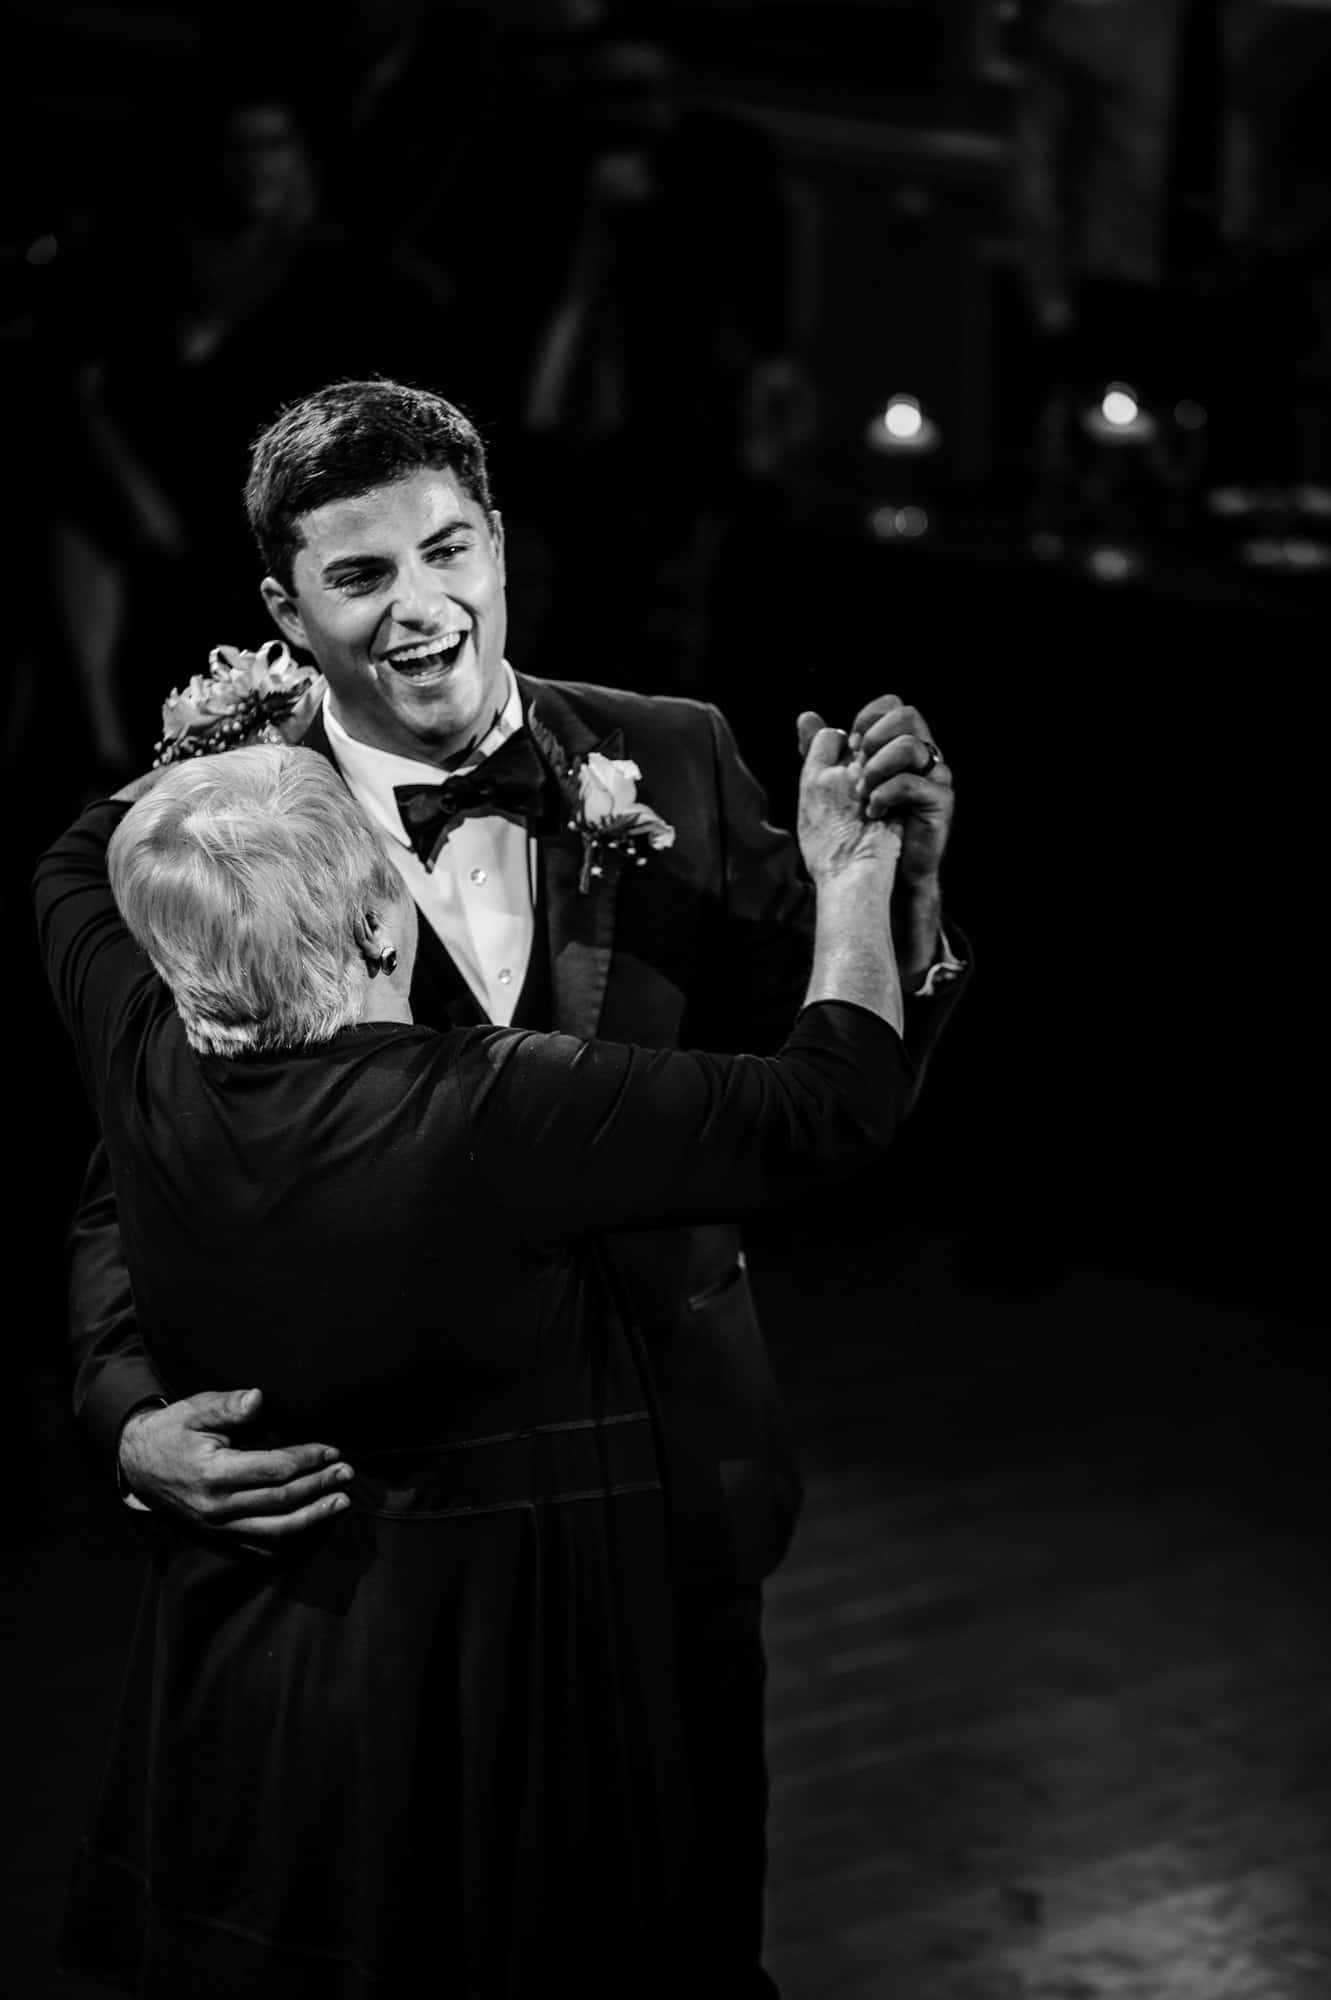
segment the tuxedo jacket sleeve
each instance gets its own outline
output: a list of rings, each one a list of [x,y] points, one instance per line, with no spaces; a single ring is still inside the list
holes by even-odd
[[[675,843],[586,897],[551,898],[549,917],[557,1025],[580,1035],[647,1047],[771,1053],[785,1043],[805,997],[811,962],[815,900],[793,837],[769,821],[766,797],[721,713],[712,705],[569,683],[527,682],[523,691],[572,758],[596,748],[639,764],[641,798],[675,828]],[[753,1586],[781,1561],[798,1516],[801,1484],[785,1409],[773,1378],[739,1239],[739,1202],[689,1226],[618,1229],[607,1241],[607,1256],[626,1315],[637,1328],[651,1358],[669,1464],[677,1571],[686,1588]],[[965,983],[964,975],[937,996],[906,1001],[907,1105],[917,1096],[921,1071]],[[964,941],[949,924],[954,947],[967,958]],[[563,976],[565,961],[573,961],[579,977]]]

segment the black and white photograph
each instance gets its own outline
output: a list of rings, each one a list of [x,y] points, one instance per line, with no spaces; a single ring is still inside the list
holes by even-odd
[[[1331,0],[13,0],[1,30],[0,392],[13,564],[0,709],[0,876],[11,1048],[6,1189],[0,1991],[31,2000],[1331,2000],[1331,1400],[1324,937],[1331,866]]]

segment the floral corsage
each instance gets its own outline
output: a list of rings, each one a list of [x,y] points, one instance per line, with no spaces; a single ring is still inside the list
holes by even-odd
[[[581,835],[582,861],[578,885],[581,893],[588,893],[593,878],[603,875],[607,856],[614,854],[632,858],[638,866],[646,865],[646,849],[663,850],[675,844],[675,828],[637,800],[637,784],[642,774],[637,763],[592,750],[569,765],[564,748],[533,712],[527,718],[530,731],[556,776],[567,813],[569,830]]]
[[[194,675],[184,690],[172,690],[162,707],[162,732],[153,762],[159,766],[248,744],[284,741],[277,725],[288,718],[319,679],[315,669],[299,666],[282,642],[274,640],[252,653],[232,646],[218,646],[210,652],[208,673]]]

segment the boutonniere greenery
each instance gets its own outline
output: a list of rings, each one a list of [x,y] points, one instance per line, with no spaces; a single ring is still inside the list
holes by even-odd
[[[561,744],[534,715],[528,715],[528,726],[556,777],[568,817],[568,829],[580,835],[582,846],[579,892],[588,893],[594,878],[602,877],[609,856],[629,858],[638,866],[646,865],[649,850],[664,850],[675,844],[675,828],[637,799],[637,786],[643,773],[635,762],[592,750],[570,762]]]
[[[195,674],[184,689],[171,691],[162,707],[162,732],[153,761],[157,766],[250,744],[288,740],[278,725],[288,721],[302,701],[322,687],[316,670],[298,665],[281,641],[273,641],[253,652],[224,645],[211,650],[207,674]]]

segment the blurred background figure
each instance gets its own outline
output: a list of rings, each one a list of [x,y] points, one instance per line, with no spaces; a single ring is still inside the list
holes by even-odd
[[[1328,26],[1325,9],[1248,0],[1052,0],[1035,29],[1016,114],[1013,165],[1016,238],[1041,354],[1046,446],[1057,454],[1061,425],[1077,425],[1077,408],[1100,406],[1111,384],[1130,390],[1152,428],[1159,487],[1189,473],[1215,486],[1284,486],[1311,473],[1299,393],[1321,377],[1317,355],[1326,343],[1314,309],[1326,257]]]
[[[85,736],[106,744],[114,735],[114,719],[105,710],[100,686],[85,688],[78,682],[67,634],[75,613],[53,578],[53,523],[58,509],[94,514],[109,502],[73,415],[79,350],[72,333],[79,317],[67,308],[67,272],[95,224],[91,203],[70,198],[34,203],[14,201],[11,178],[0,262],[0,425],[5,441],[6,474],[21,504],[11,505],[11,549],[25,587],[12,606],[0,716],[0,851],[18,825],[22,778],[33,744],[48,727],[61,727],[75,763],[83,762]]]
[[[467,0],[294,0],[284,10],[286,46],[300,45],[303,66],[317,65],[340,109],[344,138],[335,190],[338,208],[350,221],[386,236],[404,249],[433,253],[450,272],[466,255],[473,233],[487,228],[489,199],[477,175],[509,104],[528,95],[532,21],[524,33],[513,33],[513,14],[524,9]]]
[[[69,641],[87,697],[94,764],[116,774],[132,768],[155,737],[162,692],[179,677],[179,662],[203,663],[213,643],[255,644],[262,614],[240,500],[248,441],[282,403],[327,379],[376,371],[431,378],[448,372],[448,280],[371,227],[352,228],[329,205],[325,191],[328,146],[299,86],[260,66],[182,93],[177,129],[157,125],[139,200],[109,215],[92,263],[75,396],[74,429],[104,505],[58,505],[52,526],[57,595],[69,615]]]
[[[516,626],[537,671],[567,671],[574,652],[579,674],[654,691],[702,692],[708,676],[709,601],[726,534],[738,515],[774,489],[806,415],[807,390],[790,348],[789,222],[785,178],[766,136],[737,114],[695,103],[665,27],[636,12],[573,26],[551,47],[556,85],[507,124],[513,142],[496,175],[501,211],[488,241],[483,295],[502,300],[480,415],[490,415],[510,535]],[[585,618],[585,562],[595,532],[601,605],[594,623]]]
[[[1124,376],[1144,390],[1178,392],[1180,370],[1195,384],[1204,314],[1250,223],[1249,137],[1236,93],[1260,10],[1253,0],[1052,0],[1035,30],[1015,125],[1015,212],[1033,316],[1043,335],[1064,343],[1059,362],[1092,381]]]

